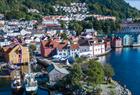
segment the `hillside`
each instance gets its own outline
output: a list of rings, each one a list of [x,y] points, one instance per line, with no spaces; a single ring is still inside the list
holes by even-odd
[[[0,12],[5,14],[7,19],[16,18],[24,18],[28,19],[35,18],[39,18],[39,15],[35,13],[29,13],[28,14],[27,9],[30,8],[36,9],[40,11],[40,14],[45,15],[50,15],[57,14],[59,13],[55,12],[52,6],[53,5],[57,4],[66,5],[71,3],[72,2],[86,2],[88,4],[88,8],[91,14],[92,13],[96,13],[106,15],[111,15],[116,16],[120,18],[132,17],[136,17],[140,16],[140,11],[136,10],[138,9],[133,8],[123,0],[0,0]]]
[[[123,0],[91,0],[94,2],[90,3],[92,2],[89,2],[89,7],[90,11],[94,13],[94,12],[97,13],[107,15],[111,15],[122,18],[135,17],[136,17],[140,16],[140,11],[135,8],[132,7],[127,3]]]

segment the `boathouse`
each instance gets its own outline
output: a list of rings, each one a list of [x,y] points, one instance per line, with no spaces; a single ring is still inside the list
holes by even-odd
[[[123,38],[123,46],[131,46],[133,42],[133,40],[132,36],[128,35],[125,35]]]
[[[112,39],[112,47],[114,48],[118,48],[122,47],[122,39],[120,37],[116,37]]]

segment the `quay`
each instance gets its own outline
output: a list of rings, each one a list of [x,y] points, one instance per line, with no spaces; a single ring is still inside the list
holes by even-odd
[[[10,78],[10,75],[0,75],[0,78]]]

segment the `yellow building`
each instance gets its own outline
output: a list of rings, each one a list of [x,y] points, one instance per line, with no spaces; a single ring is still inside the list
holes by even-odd
[[[30,56],[28,47],[20,45],[8,45],[10,46],[3,47],[3,53],[7,62],[9,62],[13,64],[26,63],[28,63],[30,60]]]

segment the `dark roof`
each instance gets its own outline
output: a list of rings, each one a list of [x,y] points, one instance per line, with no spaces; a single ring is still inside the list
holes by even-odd
[[[81,38],[80,40],[79,38],[78,44],[79,42],[79,46],[89,46],[90,44],[89,45],[89,40]]]

